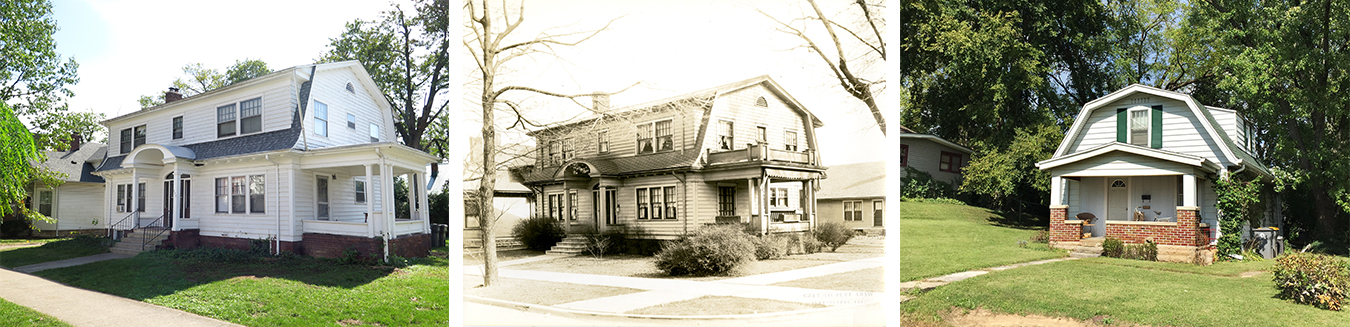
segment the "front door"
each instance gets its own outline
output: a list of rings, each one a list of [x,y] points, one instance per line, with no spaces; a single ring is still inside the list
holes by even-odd
[[[163,212],[162,216],[163,222],[162,226],[171,227],[173,214],[173,203],[174,199],[173,192],[173,181],[164,181],[163,202]]]
[[[316,176],[316,192],[315,196],[316,200],[316,217],[320,220],[330,220],[329,193],[329,181],[327,176]]]
[[[1125,178],[1108,178],[1107,215],[1104,220],[1125,221],[1129,220],[1128,199],[1128,186]],[[1105,228],[1105,221],[1097,221],[1094,230],[1104,232]],[[1094,232],[1094,236],[1101,236],[1099,232]]]
[[[879,200],[875,200],[872,202],[873,206],[874,226],[879,227],[883,227],[883,201]]]

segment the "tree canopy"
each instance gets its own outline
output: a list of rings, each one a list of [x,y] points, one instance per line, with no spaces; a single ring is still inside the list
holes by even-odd
[[[172,82],[172,86],[178,89],[183,96],[191,96],[271,73],[265,62],[257,59],[245,59],[241,61],[237,60],[222,73],[215,69],[206,69],[202,63],[193,63],[185,65],[182,70],[186,77],[178,77]],[[161,93],[154,95],[141,96],[138,101],[143,109],[163,104],[165,100],[165,93]]]

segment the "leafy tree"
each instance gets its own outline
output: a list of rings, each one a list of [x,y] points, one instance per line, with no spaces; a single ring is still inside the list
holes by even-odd
[[[1216,207],[1223,216],[1220,222],[1220,236],[1217,242],[1218,255],[1222,258],[1226,258],[1230,254],[1241,254],[1241,235],[1244,225],[1255,229],[1260,222],[1265,208],[1260,197],[1263,187],[1260,180],[1251,180],[1232,174],[1226,174],[1225,178],[1214,181],[1213,187],[1216,194]]]
[[[0,101],[0,144],[5,144],[0,149],[0,216],[9,216],[16,213],[48,222],[55,222],[52,219],[21,205],[24,199],[28,197],[27,187],[36,179],[49,186],[57,186],[63,183],[61,174],[38,168],[32,163],[44,161],[45,157],[34,142],[31,134],[6,103]]]
[[[853,23],[847,22],[825,15],[820,6],[813,0],[807,0],[813,10],[814,15],[808,14],[804,17],[785,22],[769,16],[778,24],[779,31],[796,36],[806,43],[804,47],[817,55],[827,66],[839,84],[846,92],[864,103],[868,108],[883,135],[886,133],[886,121],[876,101],[875,93],[883,89],[885,81],[884,72],[871,67],[886,59],[886,48],[885,39],[880,32],[885,26],[882,1],[871,1],[857,0],[851,4],[849,14],[856,14],[862,18]],[[824,47],[806,35],[813,22],[819,22],[819,26],[830,37]],[[799,27],[792,24],[799,21],[804,23]],[[835,31],[841,31],[848,34],[841,39],[842,34]]]
[[[214,69],[205,68],[201,63],[186,64],[182,69],[187,78],[179,77],[172,83],[173,87],[179,89],[184,96],[191,96],[271,73],[265,62],[255,59],[246,59],[242,61],[236,60],[235,64],[228,67],[224,73]],[[164,104],[164,94],[160,93],[154,96],[141,96],[138,100],[143,109]]]
[[[40,149],[45,149],[61,151],[67,150],[74,135],[79,135],[84,142],[95,141],[96,134],[106,136],[106,132],[100,122],[106,119],[105,114],[90,111],[39,116],[33,120],[33,136],[36,146]]]
[[[416,13],[411,18],[397,3],[377,21],[365,21],[358,19],[347,24],[341,36],[331,39],[330,50],[319,58],[319,62],[334,62],[350,60],[360,61],[380,88],[388,102],[393,106],[395,131],[406,146],[426,151],[431,148],[439,149],[435,154],[445,159],[446,138],[426,135],[449,104],[448,96],[437,99],[449,91],[448,62],[448,1],[415,0]]]
[[[1213,96],[1224,100],[1249,119],[1260,132],[1254,137],[1269,144],[1257,150],[1257,156],[1272,166],[1283,167],[1292,175],[1307,176],[1293,186],[1294,193],[1285,192],[1290,211],[1286,216],[1296,225],[1305,223],[1322,238],[1345,232],[1344,222],[1350,213],[1350,161],[1346,161],[1346,149],[1350,149],[1350,93],[1343,92],[1350,84],[1346,74],[1350,67],[1350,38],[1346,38],[1350,25],[1344,3],[1330,0],[1276,2],[1237,0],[1237,1],[1197,1],[1186,21],[1196,29],[1191,33],[1211,36],[1212,40],[1205,47],[1212,50],[1206,57],[1218,72]]]
[[[56,51],[56,44],[52,36],[58,28],[53,16],[50,2],[43,0],[0,1],[0,102],[11,104],[14,115],[22,117],[34,117],[63,111],[67,108],[63,98],[75,95],[66,87],[79,82],[77,74],[78,65],[73,58],[64,61]]]
[[[434,224],[448,224],[449,216],[449,183],[448,181],[442,185],[440,192],[429,195],[428,200],[430,222]]]
[[[1005,204],[1005,200],[1019,197],[1033,199],[1038,203],[1044,203],[1049,190],[1049,175],[1035,167],[1035,162],[1050,159],[1064,135],[1053,125],[1046,125],[1018,130],[1011,144],[1005,149],[989,149],[978,153],[963,171],[965,177],[961,186],[962,191],[990,196],[996,204]]]

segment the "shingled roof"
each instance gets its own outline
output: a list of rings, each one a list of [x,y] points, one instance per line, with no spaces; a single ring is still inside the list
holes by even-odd
[[[820,191],[817,195],[817,199],[869,198],[885,197],[885,161],[870,162],[839,165],[829,167],[830,174],[828,179],[821,179]]]
[[[95,169],[94,165],[88,162],[91,158],[99,159],[106,151],[106,145],[100,143],[90,142],[82,145],[78,150],[72,151],[45,151],[47,158],[41,165],[52,171],[63,173],[67,176],[63,180],[70,182],[86,182],[101,183],[105,181],[102,177],[91,174]]]

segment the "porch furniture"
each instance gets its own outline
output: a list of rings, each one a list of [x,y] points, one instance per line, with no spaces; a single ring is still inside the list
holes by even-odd
[[[1096,226],[1092,223],[1097,219],[1093,213],[1083,212],[1076,215],[1075,217],[1084,222],[1081,226],[1083,230],[1079,230],[1084,234],[1083,238],[1090,237],[1091,233],[1091,227]],[[1086,229],[1086,232],[1082,231]]]

